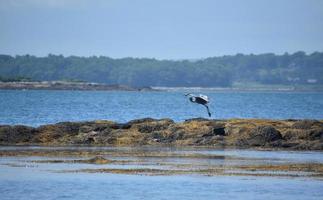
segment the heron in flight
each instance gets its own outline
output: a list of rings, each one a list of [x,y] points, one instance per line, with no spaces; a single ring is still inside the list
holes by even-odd
[[[209,103],[209,100],[207,96],[205,95],[200,94],[200,95],[197,96],[197,95],[192,94],[188,93],[190,94],[185,94],[185,96],[188,96],[190,101],[194,103],[195,103],[205,106],[207,110],[209,117],[211,117],[211,112],[210,114],[209,108],[207,104]]]

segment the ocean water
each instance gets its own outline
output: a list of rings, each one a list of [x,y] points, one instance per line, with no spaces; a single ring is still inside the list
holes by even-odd
[[[35,126],[63,121],[81,121],[103,119],[111,120],[119,122],[124,122],[135,119],[147,117],[156,118],[170,118],[176,121],[182,121],[186,119],[200,117],[208,118],[205,107],[189,102],[182,92],[141,92],[99,91],[64,91],[28,90],[24,91],[18,90],[0,90],[0,124],[21,124]],[[323,93],[315,92],[206,92],[210,99],[210,108],[212,115],[211,119],[242,118],[299,119],[309,118],[312,119],[323,119]]]
[[[26,161],[46,159],[62,159],[62,158],[26,156],[9,157],[3,156],[0,160],[0,200],[15,199],[78,199],[82,200],[93,199],[221,199],[261,199],[310,200],[323,199],[323,182],[321,178],[305,177],[241,176],[204,176],[196,174],[188,175],[155,176],[102,173],[58,173],[54,170],[71,169],[118,167],[116,168],[137,167],[122,165],[121,166],[61,163],[52,164],[44,163],[32,164]],[[170,118],[176,121],[182,121],[190,118],[201,117],[208,118],[206,110],[203,106],[190,103],[182,92],[118,92],[96,91],[28,91],[0,90],[0,124],[22,124],[36,126],[63,121],[80,121],[102,119],[124,122],[134,119],[147,117],[158,118]],[[323,119],[323,93],[263,92],[206,92],[210,99],[210,109],[214,119],[239,118],[266,118],[281,119],[298,118]],[[199,161],[209,166],[238,164],[267,164],[292,163],[323,163],[323,154],[319,152],[259,151],[253,150],[214,150],[208,149],[178,149],[175,153],[234,156],[245,158],[237,161],[208,159]],[[196,160],[188,159],[175,160],[171,159],[154,160],[141,158],[145,162],[162,162],[178,164],[196,162]],[[24,148],[41,151],[43,147],[8,147],[2,146],[0,151]],[[99,147],[106,151],[125,151],[134,152],[133,148],[115,149],[111,147]],[[146,149],[146,151],[175,151],[171,148],[160,149]],[[63,148],[76,148],[74,147],[54,147],[53,151]],[[138,167],[149,167],[151,165],[143,165]],[[164,165],[155,165],[151,167],[161,167]],[[98,147],[81,147],[85,148],[100,148]]]
[[[26,173],[19,177],[1,180],[0,183],[1,200],[40,199],[52,200],[57,199],[76,199],[80,200],[101,199],[118,199],[122,200],[137,199],[154,199],[158,200],[167,199],[195,199],[204,200],[214,199],[229,200],[233,199],[250,200],[266,199],[267,200],[278,200],[282,199],[287,200],[317,200],[322,199],[323,191],[322,193],[323,182],[319,180],[298,179],[294,180],[278,178],[264,177],[257,178],[251,177],[224,177],[226,176],[212,177],[180,176],[168,176],[164,177],[105,174],[53,174],[43,173],[36,175],[27,173],[22,170],[18,173]]]
[[[137,167],[130,165],[121,165],[113,166],[109,164],[104,165],[59,163],[34,163],[29,161],[49,159],[63,159],[60,157],[47,157],[25,156],[11,157],[0,157],[0,191],[2,200],[17,199],[44,199],[48,200],[61,199],[77,199],[81,200],[96,199],[154,199],[158,200],[167,199],[215,199],[228,200],[232,199],[243,200],[263,199],[270,200],[282,199],[287,200],[318,200],[323,198],[323,178],[307,177],[286,177],[264,176],[208,176],[195,174],[187,175],[168,175],[164,176],[156,175],[151,176],[102,173],[82,173],[57,172],[57,170],[65,170],[89,168],[126,168]],[[257,162],[272,164],[283,163],[323,163],[323,155],[319,152],[267,151],[245,150],[217,150],[198,148],[182,149],[162,148],[164,149],[147,148],[141,150],[150,152],[179,153],[187,154],[196,153],[207,155],[237,156],[243,158],[236,161],[235,165],[248,164],[257,164]],[[230,165],[230,160],[215,160],[211,158],[205,160],[201,159],[188,159],[193,164],[209,163],[209,167]],[[28,149],[35,150],[49,149],[56,150],[67,150],[72,147],[1,147],[0,150]],[[95,147],[77,147],[86,149],[91,148],[100,149],[107,152],[133,152],[139,150],[131,148]],[[171,161],[164,158],[150,158],[144,159],[140,158],[141,162],[148,163],[152,161],[156,163],[163,162],[184,163],[185,158],[179,158]],[[149,165],[142,165],[138,167],[149,167]],[[109,156],[110,160],[117,158]],[[160,168],[165,165],[155,165]],[[122,156],[120,159],[129,159]],[[64,159],[71,159],[66,156]]]

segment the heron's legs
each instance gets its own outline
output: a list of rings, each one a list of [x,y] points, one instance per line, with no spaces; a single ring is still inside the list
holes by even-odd
[[[211,117],[211,112],[210,114],[209,108],[206,104],[202,104],[206,107],[209,117]]]

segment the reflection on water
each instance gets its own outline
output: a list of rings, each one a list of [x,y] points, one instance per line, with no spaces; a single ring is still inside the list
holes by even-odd
[[[131,148],[95,147],[0,147],[0,185],[1,199],[114,199],[230,199],[234,198],[243,199],[318,199],[323,196],[323,154],[319,152],[236,150],[230,150],[203,148],[176,148],[154,147]]]

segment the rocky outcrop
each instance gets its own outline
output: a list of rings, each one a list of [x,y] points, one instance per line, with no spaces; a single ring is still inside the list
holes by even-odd
[[[5,143],[11,144],[24,143],[37,143],[40,141],[37,141],[36,137],[37,133],[37,129],[31,127],[19,125],[15,126],[10,126],[4,125],[6,126],[0,126],[0,144]]]
[[[63,122],[55,124],[41,126],[36,128],[24,126],[0,126],[0,144],[3,145],[76,145],[93,145],[116,146],[151,145],[201,146],[235,147],[240,148],[260,147],[263,148],[282,148],[300,150],[323,150],[323,122],[316,120],[273,120],[251,119],[208,120],[202,118],[192,119],[177,123],[170,119],[156,119],[147,118],[143,119],[133,120],[126,123],[118,123],[104,120],[87,122]]]
[[[244,139],[238,141],[240,142],[244,142],[246,143],[241,145],[256,146],[265,146],[269,144],[269,145],[273,142],[278,140],[282,140],[282,137],[281,133],[272,126],[270,125],[260,125],[262,126],[258,126],[247,133],[247,137]]]

